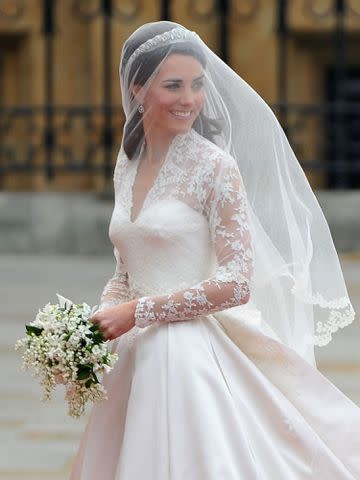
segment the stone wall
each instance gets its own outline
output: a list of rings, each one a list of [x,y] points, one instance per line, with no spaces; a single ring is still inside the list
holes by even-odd
[[[112,255],[112,245],[108,237],[108,229],[113,207],[113,200],[96,194],[88,193],[57,193],[45,192],[41,193],[9,192],[1,192],[0,197],[0,254],[12,253],[41,254],[51,254],[49,253]],[[316,195],[328,221],[337,249],[342,252],[351,252],[360,251],[360,192],[339,192],[317,191]]]

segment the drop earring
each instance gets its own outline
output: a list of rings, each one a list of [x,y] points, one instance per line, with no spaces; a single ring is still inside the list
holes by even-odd
[[[144,112],[144,108],[142,104],[140,104],[138,108],[139,113],[143,114]]]

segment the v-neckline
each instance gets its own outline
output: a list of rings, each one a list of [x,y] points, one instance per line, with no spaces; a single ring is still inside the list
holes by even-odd
[[[168,161],[170,153],[174,146],[177,139],[182,137],[185,135],[177,134],[172,140],[166,153],[165,158],[161,166],[150,187],[147,191],[142,202],[135,218],[133,218],[134,196],[134,186],[136,179],[143,151],[142,149],[138,157],[135,161],[134,169],[130,184],[129,194],[130,198],[129,207],[129,213],[128,211],[129,220],[132,224],[136,224],[137,221],[143,212],[149,199],[150,195],[157,185],[162,174]]]

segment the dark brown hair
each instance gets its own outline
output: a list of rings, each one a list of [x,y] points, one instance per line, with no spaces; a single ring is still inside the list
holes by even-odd
[[[198,46],[194,45],[191,41],[185,40],[182,42],[162,46],[140,55],[133,61],[127,78],[131,79],[131,84],[143,86],[154,72],[156,68],[167,55],[175,54],[188,55],[193,57],[200,62],[204,69],[206,66],[206,61],[205,56]],[[135,156],[140,142],[143,140],[144,134],[142,119],[142,114],[136,110],[132,116],[125,123],[123,135],[123,145],[125,152],[130,160]],[[149,33],[145,27],[144,32],[137,32],[135,38],[131,38],[125,43],[123,56],[120,71],[122,77],[130,55],[142,44],[154,36],[165,32],[171,30],[174,26],[158,25],[155,33],[153,27]],[[221,133],[220,121],[209,118],[201,111],[195,120],[192,127],[200,134],[211,141],[215,135]],[[123,88],[131,88],[130,83]],[[133,95],[130,91],[131,99],[133,101]]]

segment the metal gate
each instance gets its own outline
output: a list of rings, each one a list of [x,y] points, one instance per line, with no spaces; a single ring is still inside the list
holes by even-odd
[[[29,105],[0,107],[0,187],[2,178],[9,173],[24,172],[30,175],[38,171],[45,171],[49,186],[59,172],[64,171],[78,173],[86,172],[101,175],[107,180],[111,178],[116,150],[115,139],[121,136],[123,121],[122,108],[113,106],[111,95],[111,31],[113,23],[135,14],[142,2],[134,1],[129,11],[119,9],[112,0],[100,0],[88,2],[81,0],[73,0],[72,5],[73,16],[79,22],[92,22],[100,18],[103,23],[102,53],[103,63],[103,101],[101,105],[67,106],[54,103],[53,94],[55,56],[53,39],[56,30],[57,2],[53,0],[38,0],[42,15],[42,33],[44,40],[44,72],[45,104],[39,107]],[[292,35],[288,22],[289,0],[278,0],[276,5],[278,77],[277,102],[272,106],[288,136],[305,172],[322,172],[326,177],[326,187],[334,189],[349,189],[360,188],[360,56],[358,65],[347,65],[347,33],[344,20],[346,15],[360,16],[360,12],[350,0],[329,0],[321,10],[313,8],[315,2],[303,0],[304,7],[312,17],[320,22],[327,16],[334,16],[337,24],[332,33],[332,51],[333,61],[327,72],[327,100],[319,104],[293,104],[288,101],[288,45]],[[229,34],[228,27],[235,0],[214,0],[209,3],[219,18],[218,38],[219,52],[225,63],[229,60]],[[316,119],[321,125],[323,134],[315,156],[308,157],[304,148],[305,139],[300,134],[308,119]],[[74,121],[81,121],[88,136],[87,144],[80,157],[74,147],[64,140],[73,127]],[[0,18],[11,20],[24,14],[26,0],[16,0],[4,2],[0,1]],[[163,0],[160,5],[160,18],[171,20],[172,2]],[[248,0],[244,3],[249,15],[264,7],[260,0]],[[26,138],[25,146],[20,149],[17,140],[18,134]],[[62,156],[61,164],[54,163],[54,155]],[[0,35],[0,69],[1,65],[1,46],[5,40]],[[196,0],[191,0],[192,7],[196,7]]]

